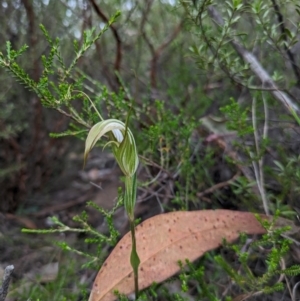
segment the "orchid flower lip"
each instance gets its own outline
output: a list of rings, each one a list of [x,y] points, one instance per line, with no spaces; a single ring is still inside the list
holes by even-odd
[[[110,119],[106,120],[103,120],[94,125],[91,129],[86,140],[86,144],[84,156],[84,160],[86,160],[87,156],[90,151],[96,144],[98,140],[102,137],[106,135],[110,131],[109,140],[104,147],[108,145],[112,145],[112,149],[115,157],[121,169],[125,176],[132,177],[136,171],[139,163],[135,141],[132,133],[129,128],[126,128],[126,125],[122,122],[118,120],[114,119]]]
[[[113,129],[112,131],[114,136],[119,143],[123,143],[122,142],[124,138],[123,134],[122,134],[121,130],[117,129]]]

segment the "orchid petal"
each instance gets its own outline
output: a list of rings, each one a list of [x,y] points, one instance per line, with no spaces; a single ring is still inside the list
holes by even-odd
[[[123,173],[127,176],[133,176],[137,169],[139,162],[135,141],[132,133],[128,127],[122,122],[116,119],[110,119],[101,121],[93,126],[90,131],[86,140],[84,156],[84,161],[85,163],[88,154],[102,136],[111,131],[110,141],[105,144],[105,146],[112,145],[113,152],[118,163]]]

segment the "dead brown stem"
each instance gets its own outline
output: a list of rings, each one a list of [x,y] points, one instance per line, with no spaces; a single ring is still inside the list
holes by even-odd
[[[115,56],[114,70],[118,72],[117,73],[120,71],[122,56],[122,52],[121,48],[122,44],[121,39],[115,26],[112,24],[110,27],[112,31],[114,37],[116,41],[117,47],[116,58]],[[98,16],[106,23],[110,22],[109,21],[109,20],[99,7],[94,0],[89,0]],[[115,76],[115,78],[118,84],[120,84],[118,76]]]

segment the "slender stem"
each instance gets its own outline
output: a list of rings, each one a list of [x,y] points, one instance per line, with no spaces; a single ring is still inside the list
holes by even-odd
[[[89,101],[99,117],[102,122],[103,120],[103,119],[101,115],[97,109],[95,105],[91,99],[90,98],[85,92],[81,91],[74,90],[75,93],[75,91],[80,93],[84,95]]]
[[[127,213],[128,217],[130,221],[134,221],[134,209],[136,201],[136,193],[137,189],[136,178],[136,172],[132,177],[128,176],[125,177],[125,188],[124,201],[125,209]]]
[[[138,256],[136,244],[135,227],[134,208],[136,201],[136,192],[137,188],[136,183],[136,172],[132,177],[126,176],[125,179],[125,188],[124,201],[125,209],[127,213],[130,224],[130,228],[132,240],[132,247],[130,259],[130,262],[133,269],[134,276],[134,280],[135,294],[137,300],[139,292],[138,281],[138,270],[140,262],[139,256]]]
[[[134,278],[135,296],[136,300],[137,299],[139,294],[138,277],[138,269],[140,262],[140,260],[136,250],[136,244],[135,229],[135,225],[134,220],[130,220],[130,227],[132,239],[132,243],[131,260],[131,264],[133,268]]]
[[[259,139],[258,135],[256,115],[256,99],[254,96],[252,104],[252,120],[254,132],[254,137],[257,155],[257,156],[261,156],[258,160],[258,162],[254,161],[252,162],[254,170],[258,188],[261,196],[264,209],[266,216],[270,214],[269,210],[268,201],[265,190],[264,183],[263,162],[263,157],[260,153]],[[265,116],[264,137],[262,138],[266,139],[267,131],[267,110],[265,99],[264,101]],[[251,158],[253,158],[251,154],[251,151],[250,154]]]

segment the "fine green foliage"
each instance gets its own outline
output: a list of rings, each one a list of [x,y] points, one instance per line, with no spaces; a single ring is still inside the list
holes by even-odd
[[[17,51],[12,49],[11,43],[7,41],[6,48],[6,54],[0,53],[0,66],[4,68],[8,71],[30,90],[35,92],[39,96],[43,106],[54,109],[71,118],[83,127],[90,128],[90,124],[85,121],[87,118],[77,111],[72,102],[77,99],[86,99],[85,95],[82,91],[82,85],[83,77],[79,77],[74,81],[75,67],[79,60],[103,34],[108,29],[110,25],[114,23],[120,14],[118,11],[97,35],[94,30],[89,30],[84,32],[83,43],[79,48],[78,42],[74,44],[74,49],[75,55],[69,66],[66,66],[60,52],[60,40],[57,38],[53,40],[43,25],[41,29],[51,48],[48,56],[44,55],[42,57],[43,68],[42,75],[36,83],[17,62],[17,58],[21,56],[27,49],[26,45],[22,47]],[[51,77],[54,74],[59,75],[57,82],[54,82]]]
[[[198,298],[212,301],[221,300],[218,294],[217,283],[221,278],[223,273],[223,282],[218,285],[229,285],[231,282],[231,292],[235,291],[244,296],[265,296],[275,292],[284,290],[284,284],[281,280],[280,275],[284,274],[288,277],[292,277],[300,273],[299,265],[293,265],[284,269],[284,259],[290,248],[291,241],[281,236],[290,228],[284,227],[274,230],[274,223],[278,217],[277,214],[272,222],[262,222],[268,233],[258,240],[249,240],[246,235],[241,235],[238,244],[228,245],[225,240],[223,246],[227,253],[236,257],[234,261],[228,259],[228,256],[220,255],[211,256],[206,254],[206,261],[201,260],[196,264],[192,264],[188,262],[188,271],[183,271],[179,276],[181,283],[183,292],[196,289]],[[217,267],[216,274],[209,270],[204,268],[203,262],[214,262]],[[263,269],[259,270],[253,269],[253,266],[257,265],[263,260]],[[263,249],[266,255],[262,257],[258,251]],[[205,282],[209,273],[210,282]],[[291,281],[287,277],[284,281]],[[227,300],[233,300],[229,296]]]
[[[253,131],[253,126],[249,122],[248,118],[249,114],[249,108],[243,109],[241,109],[241,108],[237,102],[232,98],[230,98],[230,104],[220,108],[220,112],[224,113],[227,118],[228,118],[227,121],[226,125],[229,130],[237,131],[238,135],[242,137],[248,134],[252,134],[254,130]]]
[[[74,301],[78,300],[78,292],[72,292],[72,288],[77,287],[81,292],[82,297],[86,300],[88,294],[86,285],[80,283],[79,279],[75,279],[73,275],[79,272],[76,267],[76,260],[70,259],[62,265],[58,274],[57,278],[53,281],[43,284],[37,282],[29,285],[25,282],[18,285],[18,287],[14,287],[12,291],[11,297],[17,298],[19,300],[23,300],[25,295],[28,300],[41,301],[46,299],[56,301]],[[70,281],[70,279],[74,279],[74,281]]]
[[[225,208],[254,211],[293,219],[300,195],[299,185],[300,177],[298,146],[300,118],[292,88],[298,88],[300,82],[299,69],[292,54],[296,52],[300,29],[299,22],[299,5],[296,0],[277,7],[263,1],[197,1],[180,1],[174,5],[164,3],[153,4],[153,10],[167,20],[162,31],[159,24],[138,2],[131,13],[133,17],[123,29],[120,41],[127,40],[126,48],[134,48],[124,64],[124,69],[133,71],[134,75],[114,69],[118,84],[114,89],[81,68],[80,61],[89,52],[93,52],[98,42],[105,38],[111,50],[111,36],[106,36],[111,25],[123,18],[118,11],[98,31],[94,29],[85,30],[81,42],[73,41],[73,51],[64,56],[61,39],[52,37],[44,25],[39,26],[50,48],[41,57],[42,70],[39,79],[34,79],[22,64],[21,58],[27,55],[28,47],[24,45],[15,51],[12,42],[7,42],[5,52],[0,52],[0,66],[25,87],[36,94],[45,108],[54,109],[71,120],[67,129],[49,135],[55,138],[73,136],[85,140],[90,129],[92,134],[84,157],[96,145],[111,146],[121,169],[126,176],[124,201],[120,196],[115,208],[108,212],[93,203],[88,204],[104,216],[109,230],[108,236],[90,226],[85,212],[74,218],[79,227],[70,227],[53,216],[53,228],[44,230],[23,230],[28,233],[49,234],[71,232],[85,234],[85,245],[94,245],[97,250],[92,253],[84,247],[80,250],[64,242],[58,244],[62,250],[85,257],[87,261],[84,267],[98,269],[107,255],[105,246],[114,246],[120,237],[112,221],[116,211],[124,202],[134,232],[134,210],[137,186],[154,193],[147,199],[159,204],[161,211]],[[140,294],[138,300],[159,300],[162,296],[167,300],[186,300],[189,293],[202,300],[230,300],[242,294],[263,299],[287,288],[300,271],[299,264],[284,265],[289,261],[292,244],[286,235],[288,228],[274,229],[274,222],[262,222],[268,233],[261,238],[250,239],[242,235],[239,242],[231,246],[224,244],[221,250],[208,253],[196,263],[188,263],[188,269],[161,285],[155,285]],[[184,34],[174,42],[156,43],[175,22],[179,22]],[[0,119],[11,121],[16,105],[7,102],[0,96]],[[28,127],[24,123],[6,127],[0,134],[0,138],[8,140]],[[257,74],[253,64],[245,59],[251,54],[268,75],[266,81]],[[21,169],[25,165],[15,164],[0,169],[0,177],[5,177]],[[64,281],[75,271],[71,270],[49,289],[50,295],[63,286]],[[34,300],[49,298],[34,286],[27,296]],[[144,78],[150,65],[153,74],[159,69],[160,74],[148,81]],[[135,178],[139,160],[142,162],[143,180]],[[273,92],[279,92],[292,97],[290,103],[283,101]],[[57,293],[52,300],[75,300],[74,296],[66,294],[60,298]],[[117,120],[114,134],[106,130],[113,120]],[[180,281],[179,291],[171,292],[170,284]],[[141,15],[150,22],[145,26],[137,22]],[[160,58],[156,57],[169,45],[171,51]],[[132,264],[137,271],[138,255],[134,254]],[[109,142],[97,141],[105,134],[109,135]],[[98,111],[105,112],[103,120],[99,120]],[[152,56],[147,63],[144,59],[149,51]],[[140,30],[127,35],[126,30]],[[129,300],[117,293],[120,300]],[[162,61],[158,68],[153,64]],[[139,59],[131,65],[137,55]],[[180,61],[178,69],[174,64]]]
[[[123,197],[120,196],[117,203],[115,205],[110,211],[107,211],[93,203],[94,202],[89,202],[88,205],[96,210],[103,215],[107,224],[109,232],[109,235],[105,235],[101,233],[92,227],[87,221],[88,217],[85,211],[79,215],[74,217],[73,220],[78,223],[78,228],[72,228],[68,226],[61,222],[58,218],[54,217],[51,218],[53,225],[51,229],[32,230],[28,229],[22,229],[22,233],[30,233],[47,234],[71,232],[76,233],[81,233],[87,236],[84,241],[86,245],[95,245],[97,250],[96,254],[92,254],[85,251],[76,249],[69,245],[65,242],[58,242],[57,245],[64,251],[73,252],[78,255],[86,257],[88,260],[84,265],[84,267],[96,267],[104,260],[106,255],[103,251],[103,247],[107,245],[114,246],[116,245],[119,235],[118,231],[115,228],[113,218],[117,209],[123,205]]]

